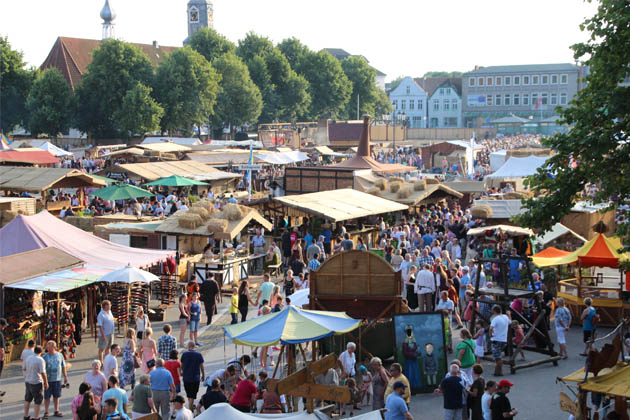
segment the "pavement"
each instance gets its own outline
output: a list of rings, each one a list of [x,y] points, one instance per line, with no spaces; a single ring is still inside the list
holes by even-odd
[[[556,381],[556,377],[561,377],[583,367],[585,359],[578,354],[583,350],[581,328],[573,327],[567,336],[569,359],[559,361],[557,368],[549,363],[526,369],[520,370],[512,376],[508,373],[504,376],[515,384],[509,395],[513,407],[518,408],[519,413],[515,418],[526,420],[567,419],[568,415],[559,409],[559,393],[562,391],[571,396],[565,385]],[[228,359],[247,353],[251,353],[251,348],[233,344],[231,340],[224,336],[222,328],[230,323],[229,300],[224,297],[211,326],[203,326],[198,333],[202,346],[198,349],[204,355],[206,375],[224,366]],[[18,420],[23,418],[23,407],[24,385],[21,369],[21,363],[17,361],[6,365],[0,381],[0,390],[7,391],[0,406],[0,420]],[[70,366],[68,373],[71,388],[63,390],[60,406],[65,418],[71,418],[71,400],[78,392],[78,388],[90,366],[93,359],[97,358],[97,349],[95,340],[85,333],[83,343],[78,347],[75,359],[69,360]],[[430,394],[419,394],[412,397],[410,409],[414,419],[441,419],[443,415],[443,397]],[[166,311],[166,322],[154,322],[152,326],[156,341],[162,334],[163,324],[170,323],[173,328],[173,335],[179,337],[178,312],[176,305]],[[486,380],[497,379],[492,375],[493,369],[492,362],[483,362]],[[525,352],[528,362],[542,357],[535,353]],[[248,319],[256,316],[257,309],[251,308]],[[253,372],[259,372],[254,358],[253,366],[249,370]],[[366,411],[367,407],[354,414],[359,415]],[[122,336],[118,336],[117,342],[122,343]],[[603,330],[597,335],[602,336],[607,332]],[[206,390],[202,386],[199,396]]]

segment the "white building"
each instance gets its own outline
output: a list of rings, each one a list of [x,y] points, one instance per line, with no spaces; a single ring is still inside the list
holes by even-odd
[[[389,92],[389,99],[392,104],[394,117],[395,119],[404,114],[404,118],[408,121],[408,128],[427,128],[427,93],[412,77],[405,77],[396,88]]]

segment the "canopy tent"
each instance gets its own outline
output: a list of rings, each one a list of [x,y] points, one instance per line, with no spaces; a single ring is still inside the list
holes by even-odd
[[[256,155],[255,158],[256,161],[260,161],[271,164],[275,164],[282,165],[309,160],[308,155],[300,151],[291,151],[287,152],[278,152],[274,154],[264,154]]]
[[[148,183],[143,185],[150,186],[155,186],[153,185],[176,187],[184,186],[203,185],[208,185],[207,183],[187,178],[177,175],[174,175],[164,178]]]
[[[90,195],[101,198],[105,200],[124,200],[143,197],[150,197],[156,195],[141,188],[128,184],[117,184],[111,186],[105,187],[91,192]]]
[[[273,420],[277,419],[282,420],[329,420],[328,416],[317,411],[313,413],[302,412],[282,414],[268,414],[244,413],[236,409],[227,403],[214,404],[194,419],[197,420],[262,420],[264,419]],[[358,416],[346,418],[349,420],[382,420],[381,411],[375,410]]]
[[[521,178],[530,176],[536,174],[538,168],[542,167],[545,163],[548,157],[543,157],[529,156],[524,158],[512,157],[495,172],[485,177],[490,179],[507,178]]]
[[[10,142],[6,136],[4,134],[0,133],[0,150],[9,150],[11,149]]]
[[[128,147],[130,148],[126,148],[119,150],[112,151],[103,155],[102,157],[105,158],[110,158],[116,156],[126,155],[143,156],[145,152],[145,150],[137,147]]]
[[[73,156],[73,153],[64,150],[53,144],[48,141],[42,140],[31,140],[29,142],[32,147],[35,147],[46,151],[57,157],[64,156]]]
[[[489,154],[490,168],[491,172],[496,172],[506,161],[507,154],[507,150],[498,150],[500,151],[496,151]]]
[[[570,254],[571,252],[558,249],[554,247],[549,247],[537,253],[532,256],[534,258],[559,258],[564,257]]]
[[[180,153],[189,151],[192,149],[188,146],[179,144],[171,143],[149,143],[147,144],[140,144],[135,146],[135,147],[159,153]]]
[[[556,223],[550,231],[544,233],[536,236],[535,241],[537,245],[544,246],[558,239],[564,235],[571,235],[583,243],[587,242],[587,239],[578,234],[560,223]]]
[[[407,210],[409,206],[351,189],[340,189],[297,195],[274,197],[274,200],[281,203],[289,208],[287,214],[293,215],[291,210],[296,209],[298,213],[315,215],[335,222],[349,220],[368,216]]]
[[[110,272],[102,277],[99,281],[110,283],[124,283],[128,284],[135,283],[150,283],[154,281],[160,281],[160,278],[150,272],[126,265],[126,267]]]
[[[98,267],[88,265],[69,269],[47,274],[5,286],[11,288],[43,291],[57,293],[61,293],[88,285],[98,281],[105,275],[110,272],[110,270]]]
[[[116,270],[129,263],[134,267],[147,267],[164,260],[174,255],[176,251],[168,251],[133,248],[119,245],[97,237],[71,225],[45,211],[43,211],[32,216],[19,215],[0,230],[0,256],[6,256],[41,248],[52,246],[86,262],[89,266],[100,267],[112,270]]]
[[[509,219],[523,213],[525,210],[520,199],[504,199],[500,200],[474,200],[472,207],[481,206],[490,206],[492,213],[489,219]]]
[[[470,236],[477,236],[484,235],[487,231],[498,230],[509,234],[513,236],[532,236],[535,234],[531,229],[508,225],[495,225],[491,226],[478,227],[468,230],[467,235]]]
[[[585,374],[585,369],[583,368],[564,377],[560,378],[563,382],[577,382],[580,390],[599,393],[614,396],[618,396],[626,398],[630,398],[630,366],[625,363],[618,362],[613,368],[605,368],[600,371],[596,377],[590,371],[586,382],[584,382]]]
[[[26,167],[0,166],[0,189],[38,193],[49,189],[64,188],[95,187],[106,186],[105,182],[95,178],[91,175],[87,174],[75,169],[65,168],[38,168]]]
[[[547,258],[534,256],[531,260],[539,267],[573,264],[579,263],[581,267],[606,267],[617,268],[620,261],[626,261],[630,260],[630,253],[618,253],[623,247],[621,240],[617,237],[607,237],[600,233],[594,238],[585,243],[581,248],[564,256],[552,258]]]
[[[191,138],[169,137],[146,137],[141,144],[144,145],[148,144],[165,143],[173,143],[173,144],[189,146],[199,145],[203,143],[197,138]]]
[[[21,150],[18,149],[14,150],[10,150],[0,151],[0,163],[16,163],[45,165],[49,165],[59,163],[58,159],[48,151],[41,150],[37,149],[33,150]]]
[[[344,334],[358,328],[362,321],[354,319],[341,312],[336,312],[304,310],[289,305],[279,312],[271,313],[245,322],[224,327],[224,331],[237,344],[252,346],[266,346],[280,343],[285,344],[298,344],[313,341],[333,335]]]
[[[111,177],[113,173],[119,173],[126,174],[126,176],[138,178],[149,182],[175,175],[179,175],[188,178],[204,181],[241,178],[241,175],[222,171],[200,162],[188,160],[188,161],[155,162],[123,164],[104,170],[102,174]]]
[[[76,267],[85,264],[82,260],[53,247],[48,247],[30,251],[2,257],[0,257],[0,284],[7,285],[38,276]]]
[[[347,154],[343,153],[336,152],[331,149],[327,146],[317,146],[313,149],[321,155],[326,156],[340,157],[344,157],[348,156]]]

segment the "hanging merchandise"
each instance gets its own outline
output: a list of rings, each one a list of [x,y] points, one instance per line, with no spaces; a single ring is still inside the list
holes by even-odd
[[[112,312],[117,321],[119,331],[122,326],[128,324],[129,318],[129,285],[124,283],[111,283],[108,297],[112,304]]]
[[[3,331],[7,345],[6,353],[9,355],[9,360],[16,360],[20,355],[26,342],[30,339],[37,339],[39,330],[41,326],[41,315],[43,315],[43,308],[41,305],[41,292],[29,290],[10,288],[5,288],[4,292],[5,306],[5,317],[8,323],[7,327]]]
[[[149,295],[148,294],[149,286],[143,283],[135,283],[130,286],[130,303],[129,307],[130,311],[135,314],[141,305],[147,314],[148,312]]]
[[[63,354],[65,359],[72,359],[76,357],[76,347],[75,334],[76,328],[73,320],[76,303],[63,301],[62,299],[56,299],[47,301],[45,312],[45,327],[44,336],[46,341],[56,341],[59,351]]]

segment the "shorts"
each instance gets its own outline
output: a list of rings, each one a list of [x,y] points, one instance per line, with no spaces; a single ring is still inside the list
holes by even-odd
[[[178,395],[181,391],[181,384],[177,384],[175,385],[176,391],[176,392]]]
[[[192,332],[197,331],[199,327],[199,324],[200,320],[195,320],[191,319],[189,325],[189,330]]]
[[[180,318],[179,320],[180,328],[185,328],[187,324],[188,323],[187,318]]]
[[[98,340],[98,349],[101,350],[105,350],[109,348],[113,343],[113,333],[109,335],[108,335],[104,338],[99,333]]]
[[[199,390],[200,382],[184,382],[184,387],[186,394],[187,398],[197,399],[196,398]]]
[[[248,406],[244,406],[232,404],[230,404],[232,407],[241,412],[246,413],[250,413],[251,411],[250,407]]]
[[[507,342],[493,341],[491,342],[492,354],[494,360],[501,360],[503,357],[504,352],[507,346]]]
[[[325,255],[330,255],[331,253],[331,242],[325,242],[324,245],[324,252],[327,254]]]
[[[556,332],[557,340],[558,344],[566,344],[566,332],[565,328],[559,327],[556,328]]]
[[[594,331],[595,330],[583,330],[583,342],[586,343],[590,341],[593,335]]]
[[[59,398],[61,397],[62,385],[61,381],[56,381],[54,382],[49,382],[49,386],[45,391],[44,396],[47,400],[51,398],[51,396],[54,398]]]
[[[43,400],[43,383],[33,384],[29,383],[25,383],[26,388],[25,397],[25,401],[29,403],[33,401],[37,405],[41,404]]]

